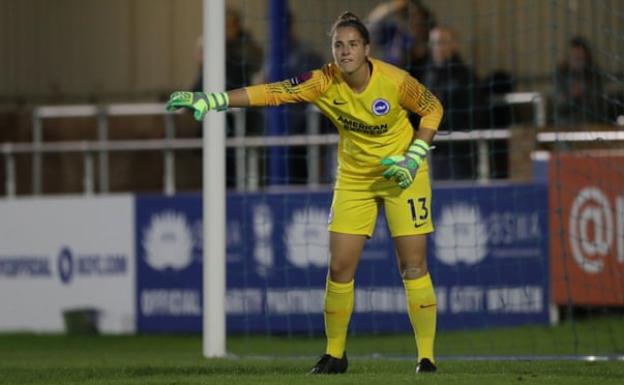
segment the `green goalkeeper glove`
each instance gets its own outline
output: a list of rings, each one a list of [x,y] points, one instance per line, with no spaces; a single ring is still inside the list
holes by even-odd
[[[429,151],[429,145],[424,141],[420,139],[416,139],[411,145],[408,150],[404,155],[397,155],[386,157],[380,163],[387,168],[383,174],[386,179],[393,179],[402,189],[406,189],[412,184],[420,165],[426,157]]]
[[[213,110],[222,111],[227,110],[229,103],[229,98],[227,92],[215,93],[194,92],[182,91],[177,91],[172,93],[166,105],[167,111],[174,111],[180,108],[186,108],[192,110],[194,113],[194,118],[198,121],[202,121],[208,110]]]

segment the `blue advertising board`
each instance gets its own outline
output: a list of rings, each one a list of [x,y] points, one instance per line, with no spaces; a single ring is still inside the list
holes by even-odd
[[[192,332],[201,331],[202,325],[202,203],[200,195],[188,196],[165,197],[159,196],[138,196],[135,202],[135,244],[137,260],[136,269],[137,274],[136,281],[137,332]]]
[[[492,186],[434,188],[432,209],[436,230],[428,240],[428,263],[437,290],[439,329],[478,328],[548,322],[548,256],[547,187],[542,185],[500,185]],[[323,331],[323,299],[328,253],[327,223],[332,192],[293,192],[289,193],[230,193],[227,198],[227,283],[226,306],[228,332],[271,333],[307,333]],[[198,195],[177,197],[138,197],[136,206],[137,230],[137,297],[139,331],[201,331],[201,199]],[[356,300],[350,328],[354,332],[390,332],[410,330],[402,284],[397,268],[394,246],[381,212],[374,235],[367,243],[356,276]]]
[[[532,323],[547,323],[549,302],[548,203],[547,187],[543,185],[503,185],[497,186],[435,189],[433,208],[436,230],[431,236],[429,244],[430,268],[435,283],[438,299],[438,324],[441,329],[476,328],[517,325]]]

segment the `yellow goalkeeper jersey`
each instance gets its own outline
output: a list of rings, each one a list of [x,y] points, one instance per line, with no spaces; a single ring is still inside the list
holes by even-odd
[[[442,107],[438,99],[414,78],[405,71],[379,60],[369,59],[372,66],[371,78],[365,90],[360,93],[355,93],[344,80],[338,67],[332,63],[321,68],[284,81],[248,87],[245,88],[252,106],[269,106],[289,103],[310,102],[316,105],[333,123],[337,127],[339,135],[337,180],[335,188],[358,190],[367,189],[388,188],[397,184],[383,178],[384,167],[380,165],[380,160],[388,156],[402,154],[406,152],[414,137],[414,130],[408,118],[408,110],[421,115],[421,127],[437,130],[442,116]],[[427,165],[424,161],[418,172],[427,172]]]

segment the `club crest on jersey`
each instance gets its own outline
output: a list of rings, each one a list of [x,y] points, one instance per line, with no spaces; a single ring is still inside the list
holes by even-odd
[[[292,86],[296,86],[312,78],[312,72],[307,72],[291,78],[289,80]]]
[[[390,110],[390,105],[388,101],[382,98],[378,98],[373,101],[371,108],[372,111],[375,115],[380,116],[386,115]]]

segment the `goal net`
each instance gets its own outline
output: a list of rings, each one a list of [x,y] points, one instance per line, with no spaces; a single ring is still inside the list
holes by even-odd
[[[411,3],[407,9],[387,10],[401,2],[355,1],[324,1],[256,2],[242,0],[230,3],[228,17],[239,22],[243,32],[227,46],[227,79],[240,79],[244,84],[290,78],[332,60],[327,32],[332,22],[343,10],[352,10],[370,24],[373,55],[408,70],[439,97],[445,106],[445,119],[436,138],[430,160],[433,189],[433,215],[436,231],[429,237],[428,260],[438,299],[438,339],[442,345],[440,355],[613,355],[621,348],[616,330],[624,303],[624,156],[622,149],[622,58],[617,54],[622,48],[623,5],[616,1],[476,1],[427,1]],[[233,112],[228,121],[230,135],[248,146],[233,145],[228,149],[227,244],[226,332],[234,339],[267,336],[316,339],[323,334],[323,299],[328,253],[327,223],[336,164],[336,130],[312,107],[290,106],[251,112]],[[408,335],[411,331],[392,240],[381,211],[373,237],[367,241],[356,276],[355,306],[349,329],[351,335],[380,336]],[[412,340],[405,337],[404,342],[369,346],[369,352],[402,353],[413,351]],[[566,333],[549,335],[549,325],[565,325]],[[451,349],[443,344],[448,335],[459,340]]]
[[[250,0],[70,1],[0,0],[0,63],[0,211],[0,307],[12,310],[0,316],[0,331],[63,331],[62,310],[87,307],[102,311],[102,333],[196,333],[210,331],[210,341],[226,338],[227,350],[235,354],[306,356],[322,354],[324,342],[323,299],[328,260],[328,221],[337,166],[338,132],[315,107],[306,104],[209,113],[203,131],[188,112],[167,113],[163,103],[172,91],[188,89],[218,91],[283,79],[292,81],[332,60],[329,30],[339,14],[349,9],[367,23],[371,36],[371,55],[408,71],[441,100],[446,112],[428,159],[433,191],[431,213],[436,231],[428,237],[427,258],[438,301],[436,351],[439,356],[616,357],[624,352],[624,37],[624,1],[618,0]],[[355,278],[355,302],[347,348],[350,355],[414,356],[415,348],[392,238],[381,210],[372,237],[367,240]],[[222,192],[216,199],[202,199],[201,188]],[[363,128],[354,116],[345,116],[350,127]],[[410,201],[405,208],[419,212],[422,202]],[[204,72],[199,71],[199,51],[203,46]],[[48,197],[58,193],[84,194],[78,197]],[[201,45],[202,18],[206,27]],[[419,116],[409,116],[416,127]]]

